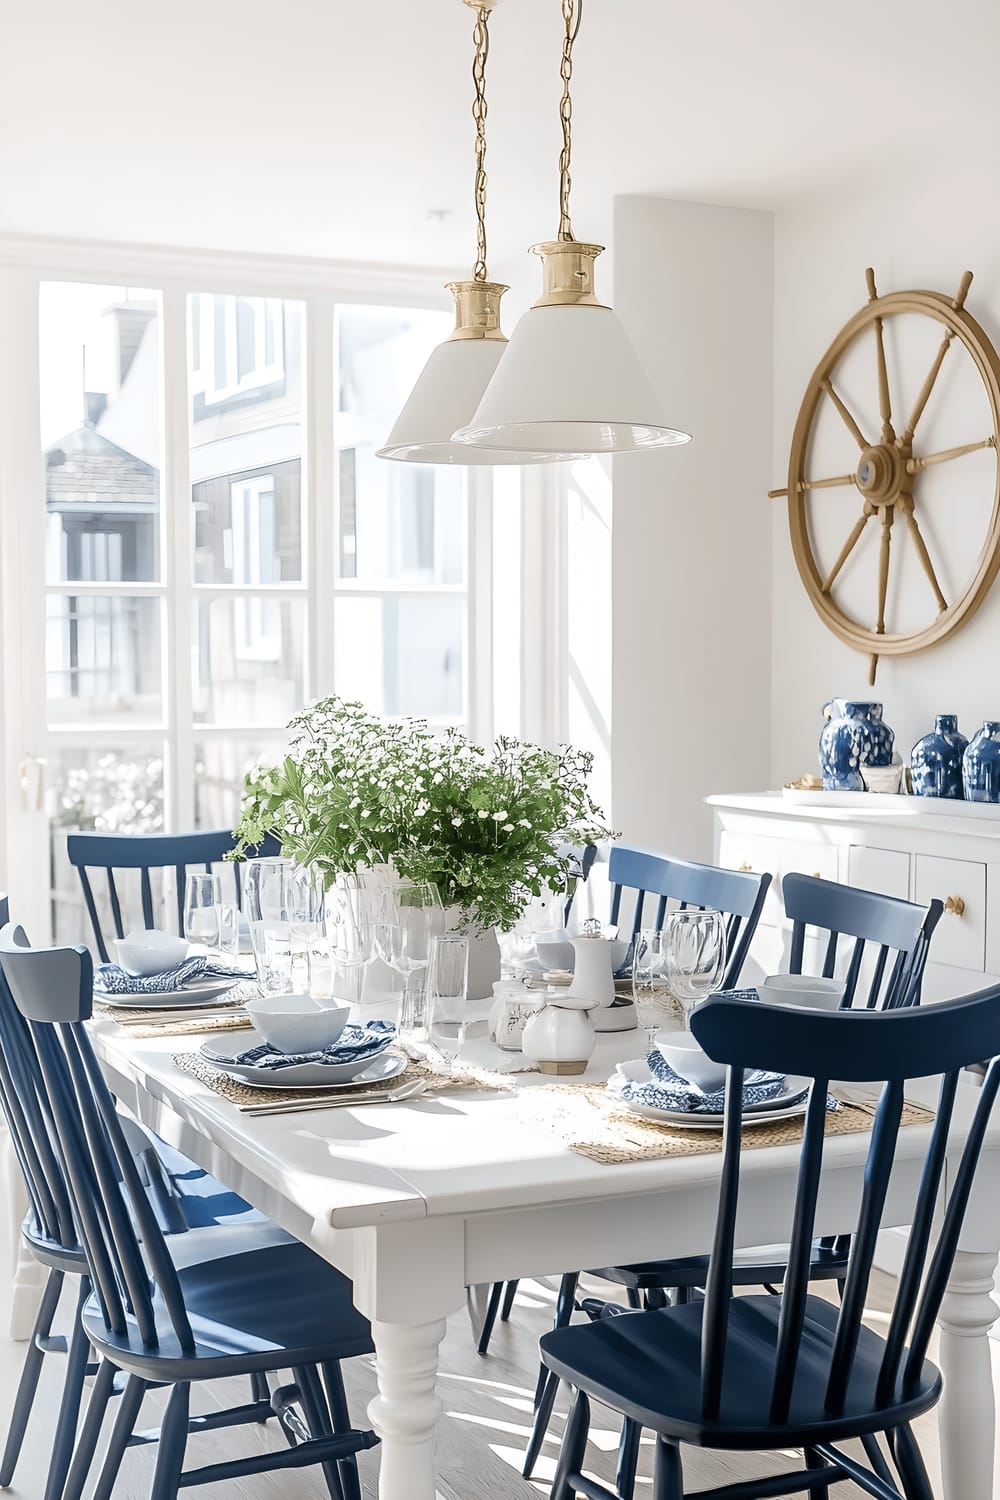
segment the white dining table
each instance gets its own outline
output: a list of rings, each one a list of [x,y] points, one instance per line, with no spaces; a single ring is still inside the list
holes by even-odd
[[[443,1408],[436,1392],[438,1353],[448,1315],[463,1306],[470,1285],[702,1251],[709,1245],[716,1212],[720,1156],[715,1153],[620,1165],[600,1165],[570,1150],[557,1131],[539,1127],[536,1110],[525,1111],[523,1091],[549,1081],[536,1074],[519,1075],[514,1093],[452,1091],[401,1103],[251,1118],[172,1063],[173,1053],[198,1046],[199,1038],[138,1040],[106,1019],[93,1022],[96,1045],[112,1089],[137,1117],[353,1279],[356,1305],[372,1322],[379,1387],[368,1417],[382,1439],[379,1500],[435,1500],[435,1430]],[[990,1132],[941,1316],[940,1362],[945,1378],[940,1421],[945,1500],[992,1500],[995,1420],[988,1331],[998,1312],[991,1295],[1000,1239],[1000,1119]],[[745,1151],[737,1235],[740,1246],[772,1242],[790,1219],[799,1147],[786,1144]],[[838,1233],[855,1221],[868,1137],[860,1132],[827,1140],[815,1232]],[[930,1127],[916,1124],[901,1131],[884,1223],[903,1226],[908,1219]],[[606,1079],[615,1062],[637,1053],[634,1033],[600,1037],[587,1080]],[[956,1140],[978,1094],[972,1079],[962,1087]]]

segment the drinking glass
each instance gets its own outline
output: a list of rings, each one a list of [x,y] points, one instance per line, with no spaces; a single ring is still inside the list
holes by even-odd
[[[447,1055],[455,1056],[464,1044],[468,1022],[468,984],[469,940],[464,934],[448,933],[431,936],[427,978],[427,1008],[429,1037],[432,1044]]]
[[[724,920],[720,913],[712,909],[686,909],[674,912],[668,918],[664,928],[668,976],[672,992],[683,1006],[686,1025],[692,1008],[719,988],[722,981],[726,958],[726,936]]]
[[[203,872],[187,874],[186,880],[184,910],[184,936],[189,942],[217,950],[219,946],[219,909],[221,905],[221,879],[219,875]]]
[[[377,902],[373,892],[360,876],[349,873],[340,873],[326,894],[325,909],[325,929],[313,937],[310,947],[310,992],[313,996],[342,998],[353,1004],[360,1003],[365,972],[375,955],[375,934]]]
[[[292,936],[288,913],[287,882],[291,861],[287,859],[255,859],[246,863],[244,874],[244,908],[248,922],[259,987],[264,995],[288,991],[291,983],[291,962]]]
[[[667,1021],[677,1019],[667,971],[667,960],[664,933],[656,929],[642,929],[635,934],[632,970],[633,995],[640,1024],[646,1029],[646,1053],[655,1050],[655,1036]]]
[[[381,957],[388,965],[403,976],[404,989],[399,1018],[399,1033],[426,1037],[426,994],[419,981],[429,962],[431,937],[444,931],[444,912],[437,886],[431,883],[418,883],[411,885],[397,885],[383,892],[375,933],[376,946]]]
[[[325,916],[325,882],[321,872],[316,866],[301,866],[293,862],[288,867],[285,884],[286,913],[290,932],[290,965],[289,980],[292,991],[297,993],[309,990],[310,949],[315,940],[323,936]]]
[[[217,907],[218,917],[218,948],[220,955],[231,961],[234,966],[238,966],[240,947],[240,909],[235,903],[222,903]]]

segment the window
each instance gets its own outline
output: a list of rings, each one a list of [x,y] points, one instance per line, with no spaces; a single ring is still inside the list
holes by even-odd
[[[54,280],[0,269],[7,358],[30,370],[37,352],[40,381],[13,386],[2,463],[17,481],[0,487],[0,523],[18,545],[0,549],[6,621],[14,621],[0,664],[17,682],[1,732],[8,766],[21,766],[21,797],[8,801],[0,868],[17,869],[24,918],[43,934],[49,917],[60,941],[87,936],[78,882],[65,860],[64,834],[73,827],[133,831],[233,825],[243,776],[257,759],[280,754],[288,721],[311,699],[337,691],[390,716],[419,715],[488,740],[496,729],[552,740],[558,735],[559,697],[550,691],[559,637],[544,624],[561,597],[560,568],[549,563],[559,485],[542,471],[434,468],[383,462],[375,454],[431,349],[449,330],[436,288],[427,288],[435,309],[344,300],[312,283],[299,297],[276,295],[273,265],[262,263],[262,295],[223,292],[213,258],[174,257],[159,286],[145,287],[155,256],[142,254],[146,275],[124,276],[132,251],[108,252],[114,279]],[[521,642],[539,630],[554,647],[522,661]],[[22,504],[39,471],[35,429],[40,427],[43,479],[33,511]]]

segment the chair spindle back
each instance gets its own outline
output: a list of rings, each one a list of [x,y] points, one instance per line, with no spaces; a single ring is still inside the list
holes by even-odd
[[[22,931],[9,925],[0,932],[0,968],[29,1035],[63,1167],[93,1286],[109,1333],[123,1335],[131,1318],[147,1348],[159,1344],[157,1305],[164,1307],[171,1330],[182,1350],[192,1351],[194,1342],[178,1277],[83,1023],[92,1015],[93,962],[86,948],[30,949]]]
[[[941,1075],[936,1112],[910,1217],[912,1228],[889,1322],[875,1396],[876,1404],[886,1407],[913,1390],[919,1379],[956,1250],[976,1168],[1000,1085],[1000,985],[968,997],[927,1007],[821,1012],[726,998],[711,999],[692,1013],[691,1029],[711,1058],[729,1065],[720,1201],[704,1309],[702,1353],[702,1405],[706,1421],[719,1414],[726,1366],[728,1322],[733,1295],[733,1260],[740,1177],[744,1071],[765,1068],[814,1079],[800,1155],[791,1228],[788,1270],[780,1300],[770,1414],[776,1425],[788,1420],[804,1333],[809,1268],[823,1158],[827,1092],[831,1079],[881,1085],[867,1156],[847,1278],[837,1317],[826,1376],[825,1407],[834,1418],[843,1411],[858,1347],[878,1232],[884,1220],[892,1172],[897,1158],[907,1081]],[[961,1150],[953,1145],[948,1200],[938,1218],[961,1070],[984,1058],[991,1058]],[[934,1223],[941,1225],[932,1249]]]
[[[930,941],[944,908],[939,900],[931,901],[927,906],[797,873],[788,873],[781,882],[786,914],[793,921],[789,973],[802,974],[807,932],[810,927],[827,933],[821,973],[824,978],[835,977],[842,952],[848,954],[843,1008],[893,1009],[918,1003]],[[861,984],[866,957],[872,965]]]
[[[619,934],[633,939],[644,925],[662,929],[671,905],[676,909],[713,908],[725,917],[727,957],[723,988],[735,988],[758,924],[771,877],[769,873],[734,871],[672,858],[626,845],[613,846],[609,861],[609,878],[612,884],[611,923],[619,925]],[[636,892],[630,922],[620,919],[625,888]],[[644,914],[648,897],[656,897],[655,918],[651,923]]]

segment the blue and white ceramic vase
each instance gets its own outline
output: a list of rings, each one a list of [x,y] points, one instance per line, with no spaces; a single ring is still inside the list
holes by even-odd
[[[819,758],[824,790],[865,791],[860,767],[865,766],[889,766],[892,762],[894,733],[882,720],[882,703],[834,699],[824,705],[823,711],[826,721],[819,740]]]
[[[969,743],[963,758],[963,785],[965,799],[974,802],[1000,803],[1000,721],[987,720]]]
[[[963,756],[969,741],[958,732],[957,715],[944,714],[936,717],[934,730],[922,737],[912,749],[910,759],[912,790],[918,796],[959,799],[963,798]]]

